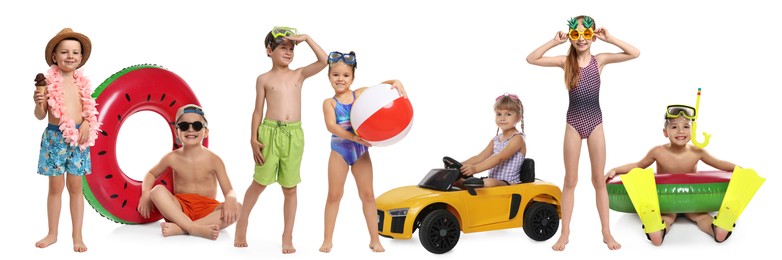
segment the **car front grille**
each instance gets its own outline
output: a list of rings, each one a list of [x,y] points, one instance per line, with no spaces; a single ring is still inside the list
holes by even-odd
[[[405,216],[401,216],[399,217],[392,217],[391,230],[392,233],[403,233],[404,231],[404,225],[406,217]]]

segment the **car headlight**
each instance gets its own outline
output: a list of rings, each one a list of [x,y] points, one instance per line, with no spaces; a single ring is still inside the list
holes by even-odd
[[[409,208],[397,208],[399,209],[394,209],[388,210],[389,215],[393,217],[404,217],[407,215]]]

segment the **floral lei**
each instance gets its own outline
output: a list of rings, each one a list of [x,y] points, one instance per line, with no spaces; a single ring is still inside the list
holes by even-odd
[[[91,89],[89,80],[84,77],[81,70],[74,71],[73,75],[76,85],[79,89],[79,93],[81,97],[82,109],[81,115],[89,124],[89,137],[87,142],[83,144],[78,144],[79,136],[79,130],[75,126],[75,121],[68,117],[64,104],[62,83],[63,77],[61,72],[56,65],[52,65],[47,72],[48,105],[50,106],[53,116],[60,119],[60,124],[59,128],[62,132],[64,137],[71,146],[79,146],[81,150],[85,150],[89,146],[93,146],[98,136],[100,124],[97,120],[98,111],[96,109],[96,102],[91,96]]]

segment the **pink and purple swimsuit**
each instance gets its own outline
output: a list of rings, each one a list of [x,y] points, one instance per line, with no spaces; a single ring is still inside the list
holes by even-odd
[[[599,103],[600,77],[598,65],[594,56],[592,56],[588,65],[580,68],[578,83],[576,87],[569,90],[569,106],[567,112],[567,117],[566,122],[574,128],[579,134],[582,139],[586,139],[596,127],[602,123],[602,114]]]

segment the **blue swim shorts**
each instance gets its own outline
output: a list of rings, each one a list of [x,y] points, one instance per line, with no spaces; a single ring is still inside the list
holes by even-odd
[[[38,174],[49,176],[58,176],[67,173],[77,176],[83,176],[91,173],[90,147],[82,151],[78,146],[72,146],[66,142],[62,132],[57,125],[49,124],[42,136],[41,141],[41,146],[39,155],[38,170]],[[75,129],[78,129],[78,124]]]

